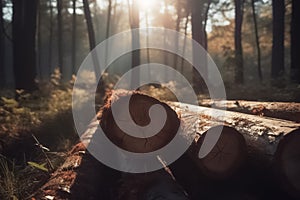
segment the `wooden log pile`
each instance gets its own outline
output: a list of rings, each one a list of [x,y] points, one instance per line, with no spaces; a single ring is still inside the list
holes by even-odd
[[[264,165],[266,169],[270,169],[278,181],[289,194],[296,197],[300,197],[300,123],[294,122],[299,120],[290,121],[279,119],[230,111],[226,111],[176,102],[162,102],[156,99],[138,92],[124,91],[113,91],[108,97],[105,104],[97,115],[99,122],[95,118],[87,129],[87,133],[82,135],[84,145],[88,146],[91,141],[99,123],[106,135],[114,144],[125,150],[136,153],[145,153],[154,151],[168,144],[175,136],[178,128],[183,129],[180,133],[182,140],[192,144],[184,155],[190,159],[201,173],[211,180],[226,180],[233,176],[249,162],[256,166]],[[163,169],[156,172],[137,174],[115,172],[119,178],[115,178],[117,198],[105,198],[108,199],[135,199],[150,200],[162,197],[169,199],[196,199],[188,195],[171,171],[163,160],[160,160]],[[123,108],[127,110],[123,100],[130,96],[129,108],[130,116],[137,125],[144,126],[150,123],[149,110],[155,104],[161,105],[166,111],[167,120],[162,129],[155,135],[148,138],[139,138],[125,133],[115,122],[111,108],[113,104],[119,104],[117,113],[123,113]],[[201,150],[206,144],[206,139],[217,137],[220,132],[217,142],[204,157],[200,156]],[[104,181],[106,174],[115,174],[105,166],[98,168],[99,181]],[[73,181],[69,188],[77,197],[79,194],[80,182]],[[103,187],[108,188],[115,184],[99,184]],[[43,187],[42,191],[48,191],[49,183]],[[189,170],[188,165],[178,171]],[[188,177],[188,179],[195,179],[195,177]],[[90,164],[88,168],[93,168]],[[126,121],[131,119],[122,119]]]
[[[222,111],[215,109],[209,108],[174,102],[167,102],[181,116],[181,120],[188,124],[191,122],[197,124],[197,130],[200,136],[195,138],[195,146],[202,144],[203,139],[206,135],[206,130],[210,129],[216,126],[216,124],[232,127],[242,135],[246,142],[247,153],[252,162],[258,166],[261,165],[265,165],[267,170],[270,166],[281,185],[291,194],[298,197],[300,193],[300,123],[278,119],[259,116],[229,111]],[[192,147],[189,153],[192,157],[198,156],[197,153],[199,148]],[[202,163],[211,156],[209,154],[206,158],[198,160],[197,162]],[[216,166],[226,166],[221,163],[214,165]],[[233,146],[237,145],[233,141]],[[218,143],[215,147],[218,149]],[[210,153],[214,154],[214,150]],[[230,160],[229,156],[226,160]],[[222,161],[225,163],[228,161]]]
[[[297,122],[300,122],[300,103],[286,102],[262,102],[256,101],[234,100],[236,101],[230,100],[223,101],[217,100],[208,99],[204,99],[200,101],[200,105],[206,107],[212,107],[220,109],[225,109],[230,111],[234,111],[244,113],[270,117],[275,118],[284,119]]]

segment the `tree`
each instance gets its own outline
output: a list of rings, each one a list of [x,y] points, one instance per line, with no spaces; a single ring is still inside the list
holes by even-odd
[[[234,0],[235,4],[235,29],[234,33],[235,55],[235,83],[239,84],[243,84],[244,80],[243,69],[243,57],[242,38],[242,32],[243,16],[244,0]]]
[[[260,81],[262,81],[263,77],[262,78],[261,63],[261,54],[259,38],[258,32],[258,28],[256,14],[255,4],[255,0],[251,0],[251,4],[252,10],[253,18],[255,33],[255,38],[257,49],[257,57],[258,73]]]
[[[62,18],[62,10],[63,6],[62,4],[62,0],[57,0],[57,26],[58,48],[58,65],[61,73],[63,73],[63,35]]]
[[[272,0],[273,22],[273,31],[272,52],[272,67],[271,71],[272,79],[277,79],[281,77],[283,75],[284,71],[284,18],[285,8],[284,1],[280,0]]]
[[[139,27],[140,22],[139,17],[138,3],[137,0],[133,0],[132,4],[132,8],[129,10],[130,16],[130,23],[132,31],[132,47],[138,50],[136,50],[132,52],[132,68],[134,68],[136,66],[140,65],[140,52],[139,48],[140,44],[140,38],[139,31],[134,29],[138,29]],[[139,72],[138,70],[134,70],[132,74],[131,84],[132,86],[136,86],[139,85],[140,80],[139,79]]]
[[[106,29],[106,36],[105,34],[106,39],[108,39],[110,35],[110,30],[111,18],[112,4],[112,0],[109,0],[108,8],[107,13]],[[105,52],[106,53],[105,60],[105,66],[107,65],[108,49],[108,43],[106,43]]]
[[[76,72],[76,36],[77,28],[77,24],[76,15],[77,17],[76,11],[77,7],[76,9],[76,0],[72,0],[72,7],[73,11],[72,16],[72,53],[71,57],[72,61],[71,59],[72,73],[75,74]]]
[[[52,52],[53,36],[53,11],[52,0],[49,0],[49,8],[50,12],[49,21],[49,38],[48,55],[48,75],[52,74],[51,73],[52,63]]]
[[[203,24],[203,20],[201,11],[203,10],[203,2],[198,0],[192,0],[191,3],[191,14],[192,34],[192,38],[201,45],[204,46],[204,37]],[[201,77],[194,65],[193,70],[193,83],[196,94],[202,91],[204,86],[204,82],[201,79]],[[193,44],[193,62],[196,64],[202,64],[200,67],[202,68],[202,72],[203,72],[202,76],[207,76],[207,70],[206,61],[201,60],[200,55],[199,57],[199,52],[196,51],[196,48]]]
[[[28,91],[32,91],[36,89],[35,76],[36,78],[36,60],[35,43],[36,30],[37,14],[37,10],[38,0],[32,0],[30,4],[25,0],[13,0],[13,23],[12,27],[13,45],[13,50],[14,64],[13,62],[14,69],[15,85],[16,89],[23,89]]]
[[[3,1],[0,1],[0,88],[4,86],[5,82],[5,74],[4,55],[4,27],[3,10]]]
[[[95,74],[96,80],[100,77],[100,73],[101,71],[100,66],[96,53],[91,50],[93,50],[96,46],[95,34],[93,25],[92,20],[90,9],[89,5],[88,0],[83,0],[83,4],[85,17],[87,26],[89,41],[90,51],[92,51],[92,55],[93,62]]]
[[[292,0],[292,11],[291,30],[291,77],[292,81],[294,81],[298,83],[300,83],[300,58],[299,54],[300,50],[300,38],[299,40],[300,32],[300,11],[299,13],[300,5],[300,1],[298,0]]]

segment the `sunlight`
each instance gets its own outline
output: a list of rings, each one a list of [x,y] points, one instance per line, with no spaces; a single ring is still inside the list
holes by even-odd
[[[157,0],[137,0],[138,5],[141,10],[148,10],[152,9],[156,7],[158,2]]]

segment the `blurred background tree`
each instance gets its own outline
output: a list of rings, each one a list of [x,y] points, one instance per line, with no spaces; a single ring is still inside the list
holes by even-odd
[[[226,84],[249,85],[271,85],[279,87],[300,82],[300,68],[298,52],[299,44],[299,2],[295,0],[287,0],[283,1],[275,0],[187,0],[154,0],[150,1],[136,0],[37,0],[30,4],[23,1],[1,0],[0,9],[0,87],[11,88],[35,89],[35,81],[47,81],[55,68],[59,68],[65,81],[69,81],[91,49],[111,35],[133,28],[143,27],[164,27],[181,32],[194,39],[207,49],[219,68]],[[181,58],[169,53],[160,53],[154,50],[141,50],[122,56],[111,65],[108,72],[120,75],[135,65],[151,61],[161,62],[173,67],[182,73],[196,86],[203,85],[199,77],[194,76],[193,68]],[[172,41],[165,39],[164,43],[172,42],[181,48],[176,40]],[[197,58],[197,52],[194,52],[194,58]],[[130,45],[130,40],[123,44]]]

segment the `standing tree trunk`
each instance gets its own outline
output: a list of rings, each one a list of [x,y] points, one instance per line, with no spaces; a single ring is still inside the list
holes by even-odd
[[[96,46],[95,34],[93,25],[92,20],[90,9],[89,5],[88,0],[83,0],[83,4],[85,17],[87,25],[89,40],[90,51],[92,51]],[[92,56],[94,68],[96,80],[100,77],[100,73],[101,71],[99,61],[95,52],[92,52]]]
[[[255,4],[255,0],[251,0],[251,4],[253,17],[255,33],[255,37],[257,49],[257,57],[258,73],[260,81],[261,83],[263,79],[262,75],[261,66],[261,54],[259,38],[258,32],[258,28],[256,16]]]
[[[57,0],[57,22],[58,26],[57,30],[58,38],[58,65],[61,73],[63,74],[63,43],[62,39],[63,35],[62,18],[62,0]]]
[[[183,55],[185,54],[186,48],[187,32],[189,21],[189,19],[190,13],[188,12],[187,11],[186,18],[184,26],[184,32],[185,36],[183,46]],[[184,68],[184,59],[182,56],[181,61],[181,65],[180,63],[181,68],[180,69],[180,73],[183,74]]]
[[[4,27],[3,10],[3,1],[0,1],[0,88],[4,87],[5,83],[5,72],[4,57],[5,59],[4,52]]]
[[[177,14],[176,25],[176,31],[179,32],[180,32],[180,23],[182,18],[181,15],[181,7],[178,5],[177,4],[176,10]],[[176,71],[177,68],[177,60],[178,56],[176,55],[174,55],[173,60],[173,66]],[[178,49],[179,45],[179,38],[175,38],[175,48]]]
[[[38,0],[32,0],[30,4],[25,0],[13,0],[13,24],[12,28],[13,42],[14,71],[15,83],[15,89],[23,89],[28,91],[32,91],[36,89],[35,76],[36,78],[36,55],[35,46],[36,42],[35,39],[36,33],[37,11]]]
[[[203,46],[206,51],[208,47],[207,31],[206,31],[208,16],[209,8],[210,10],[211,1],[209,1],[208,0],[207,5],[204,15],[205,13],[204,18],[204,23],[203,27],[204,33],[204,43],[203,45],[205,46]]]
[[[203,19],[201,11],[203,10],[203,2],[202,2],[198,0],[192,0],[191,8],[192,14],[191,20],[192,26],[192,38],[197,42],[203,47],[204,45],[204,38],[203,23]],[[195,65],[193,68],[193,80],[194,90],[197,94],[203,90],[205,84],[201,78],[201,76],[207,76],[207,67],[203,61],[200,56],[199,57],[200,52],[196,52],[196,48],[197,47],[193,46],[193,62],[196,64],[201,65],[200,67],[203,73],[203,74],[200,75],[198,71],[195,69]]]
[[[112,0],[109,0],[109,3],[107,12],[107,16],[106,31],[106,39],[108,39],[110,35],[110,31],[111,17],[112,4]],[[108,49],[108,43],[106,43],[105,56],[106,54],[105,59],[105,66],[107,66],[107,58],[109,54]]]
[[[39,1],[38,8],[38,16],[37,20],[38,22],[37,33],[37,37],[38,49],[37,56],[38,64],[37,62],[38,67],[37,65],[38,78],[41,80],[43,79],[42,66],[42,37],[41,30],[42,26],[41,28],[42,22],[41,23],[42,15],[41,7],[42,7],[40,2]]]
[[[281,77],[283,75],[284,71],[284,18],[285,8],[284,1],[280,0],[272,0],[273,20],[273,34],[272,55],[272,70],[271,68],[272,79],[276,79]]]
[[[49,41],[48,58],[48,76],[52,75],[51,74],[52,68],[52,51],[53,35],[53,11],[52,0],[50,0],[49,3],[50,14],[49,19],[50,28],[49,29]]]
[[[244,0],[235,0],[235,32],[234,36],[235,50],[235,83],[239,84],[243,84],[244,80],[243,69],[243,57],[242,38],[242,32],[243,14]]]
[[[300,10],[299,12],[300,6],[300,1],[298,0],[292,0],[292,12],[291,31],[291,77],[292,81],[294,81],[298,83],[300,83],[300,58],[298,54],[299,54],[300,50],[300,38],[299,40],[300,32]]]
[[[76,15],[77,17],[76,12],[76,0],[72,0],[73,13],[72,14],[72,73],[75,74],[76,74],[76,36],[77,28]]]
[[[132,9],[131,21],[132,37],[132,45],[133,49],[137,49],[132,52],[132,68],[134,68],[136,66],[140,65],[140,49],[139,51],[140,43],[140,37],[139,32],[138,30],[134,31],[132,30],[140,28],[139,27],[140,22],[139,15],[138,4],[137,0],[133,0]],[[139,76],[139,72],[140,71],[136,70],[132,72],[131,86],[138,86],[140,81]]]

